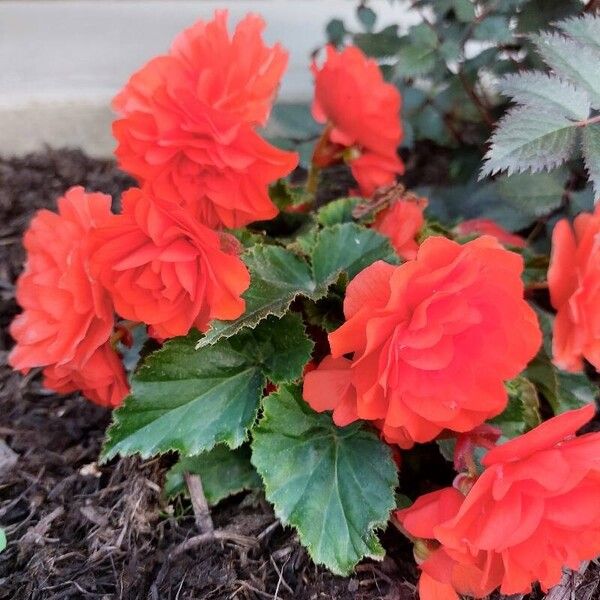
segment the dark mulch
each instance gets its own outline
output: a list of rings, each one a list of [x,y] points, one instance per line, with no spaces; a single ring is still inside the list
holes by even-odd
[[[261,496],[239,495],[220,504],[212,511],[215,524],[259,540],[255,547],[245,548],[230,543],[214,542],[168,561],[168,553],[196,532],[187,501],[165,502],[160,492],[169,458],[142,463],[130,458],[99,467],[96,462],[110,414],[76,396],[58,397],[42,390],[38,371],[23,377],[9,370],[5,360],[12,343],[5,329],[16,312],[13,286],[24,259],[20,238],[33,212],[41,207],[54,207],[56,198],[74,184],[116,196],[133,182],[108,161],[93,160],[76,151],[50,151],[17,159],[0,160],[0,437],[19,457],[12,471],[0,475],[0,524],[8,531],[9,547],[0,554],[0,596],[1,600],[86,598],[113,599],[291,599],[361,599],[413,600],[416,574],[408,545],[390,532],[387,544],[395,547],[393,554],[400,558],[379,563],[365,562],[352,578],[340,578],[314,566],[292,532],[277,525],[271,509]]]

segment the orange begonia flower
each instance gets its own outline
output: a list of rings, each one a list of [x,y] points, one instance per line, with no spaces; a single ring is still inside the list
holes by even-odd
[[[348,286],[344,303],[346,323],[329,335],[332,356],[305,377],[304,398],[317,410],[334,410],[334,421],[346,424],[351,418],[338,419],[336,411],[343,406],[342,414],[373,421],[381,428],[386,439],[408,449],[413,443],[431,441],[444,429],[465,433],[501,412],[508,401],[503,382],[517,375],[535,355],[541,343],[541,334],[536,315],[523,298],[523,261],[520,256],[505,249],[492,237],[482,237],[462,245],[442,237],[430,237],[420,246],[416,259],[397,266],[378,261],[361,272]],[[352,355],[351,364],[338,362],[346,355]]]
[[[421,600],[454,599],[453,592],[482,598],[499,586],[503,594],[526,594],[537,580],[545,591],[560,582],[564,567],[577,570],[582,562],[600,555],[600,436],[597,432],[575,437],[576,431],[593,418],[596,407],[589,405],[553,418],[527,433],[491,450],[483,459],[485,470],[465,497],[453,489],[442,490],[418,499],[413,506],[397,512],[396,517],[411,536],[427,540],[424,546],[432,550],[421,566],[426,581]]]
[[[394,515],[404,531],[415,539],[415,556],[421,571],[418,587],[420,600],[459,600],[459,593],[481,599],[485,597],[501,584],[502,570],[501,558],[493,553],[476,549],[472,551],[458,550],[441,545],[437,537],[438,527],[442,526],[456,516],[465,501],[465,496],[454,488],[446,488],[419,497],[409,508],[396,511]]]
[[[490,219],[480,218],[476,218],[463,221],[456,226],[454,230],[458,236],[479,235],[489,235],[495,237],[498,241],[504,245],[513,246],[519,248],[526,248],[527,242],[521,236],[511,233]]]
[[[555,226],[552,237],[552,252],[550,266],[548,273],[548,282],[552,304],[557,311],[553,335],[553,353],[555,365],[569,371],[582,371],[584,357],[600,372],[600,204],[593,214],[585,213],[578,216],[575,220],[572,228],[566,220],[559,221]]]
[[[113,132],[118,141],[116,153],[120,166],[144,183],[149,183],[160,197],[188,205],[197,217],[209,226],[241,227],[253,221],[273,218],[278,212],[268,196],[268,184],[292,171],[297,164],[297,153],[280,151],[262,139],[253,129],[268,117],[274,95],[287,62],[287,55],[280,46],[266,47],[260,36],[265,23],[259,17],[251,15],[242,20],[231,39],[227,31],[227,12],[217,11],[214,20],[208,23],[200,21],[177,37],[169,53],[153,59],[133,75],[114,101],[113,106],[121,118],[113,124]]]
[[[110,196],[98,193],[86,193],[82,187],[72,187],[58,202],[58,213],[40,209],[33,219],[24,237],[27,260],[24,271],[18,279],[16,295],[18,303],[24,311],[15,318],[9,331],[17,342],[9,357],[9,362],[14,369],[25,371],[33,367],[71,363],[80,364],[86,362],[109,338],[113,330],[114,316],[110,297],[92,276],[89,269],[89,236],[91,231],[107,222],[112,217]]]
[[[392,245],[400,257],[407,260],[416,258],[418,246],[416,239],[425,222],[423,211],[427,205],[427,200],[422,198],[397,201],[389,207],[377,213],[373,227],[377,231],[389,238]]]
[[[319,166],[326,166],[335,162],[347,161],[363,195],[370,197],[378,187],[394,183],[397,174],[404,173],[404,165],[396,153],[403,136],[400,120],[401,95],[392,84],[386,83],[376,62],[368,58],[356,47],[348,47],[339,52],[330,44],[326,49],[326,60],[320,68],[313,62],[312,69],[315,79],[315,94],[312,111],[315,120],[328,125],[322,141],[315,150],[314,162]]]
[[[210,319],[235,319],[243,313],[246,302],[239,296],[249,287],[249,273],[236,252],[238,243],[231,236],[213,231],[200,223],[186,210],[176,204],[152,197],[149,190],[134,188],[124,193],[122,214],[113,216],[109,224],[95,232],[94,239],[93,269],[112,297],[116,312],[124,318],[142,322],[150,326],[151,334],[162,339],[187,334],[192,326],[205,331]]]
[[[33,367],[44,367],[44,386],[62,394],[79,390],[89,399],[101,405],[114,406],[119,404],[127,392],[127,384],[123,368],[117,356],[108,343],[115,323],[111,298],[90,272],[90,237],[95,229],[106,224],[111,218],[111,197],[100,193],[86,193],[82,187],[72,187],[58,202],[58,214],[47,210],[40,210],[33,219],[24,237],[27,260],[24,271],[17,282],[17,301],[24,310],[12,323],[10,332],[17,342],[9,357],[9,364],[15,369],[26,372]]]
[[[102,346],[82,365],[74,366],[69,363],[49,366],[44,369],[44,387],[64,394],[79,391],[87,398],[97,404],[109,407],[119,406],[129,391],[127,380],[120,357],[111,346],[109,342]]]

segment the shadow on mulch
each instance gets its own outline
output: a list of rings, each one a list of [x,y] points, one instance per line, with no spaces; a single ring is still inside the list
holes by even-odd
[[[13,288],[24,259],[20,238],[35,209],[46,207],[54,209],[56,198],[72,185],[83,185],[86,189],[109,193],[115,197],[133,182],[109,161],[93,160],[76,151],[52,151],[0,162],[0,436],[18,456],[17,464],[7,473],[0,473],[0,524],[6,529],[9,545],[0,555],[0,600],[118,599],[295,599],[360,599],[413,600],[416,575],[408,544],[390,534],[390,542],[399,561],[388,559],[382,563],[364,562],[352,578],[338,578],[313,564],[291,530],[279,527],[269,506],[261,495],[242,494],[223,502],[212,511],[215,524],[256,539],[258,544],[250,549],[216,541],[168,561],[168,555],[176,546],[196,533],[188,501],[167,504],[160,492],[170,457],[144,462],[128,458],[99,467],[96,462],[110,413],[76,396],[58,397],[42,390],[38,370],[24,377],[11,371],[5,362],[12,343],[6,328],[17,311]]]

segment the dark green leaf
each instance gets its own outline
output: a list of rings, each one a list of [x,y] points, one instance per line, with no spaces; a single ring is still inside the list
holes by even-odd
[[[294,526],[314,561],[325,565],[336,574],[348,574],[359,560],[366,556],[376,558],[383,558],[384,551],[373,530],[384,525],[394,504],[394,490],[397,484],[396,468],[389,449],[377,436],[357,423],[344,428],[335,427],[329,415],[314,413],[303,400],[297,388],[285,387],[264,401],[264,415],[254,432],[252,461],[265,483],[266,496],[274,505],[276,514],[283,523]]]
[[[383,58],[395,55],[399,49],[401,44],[397,34],[397,25],[392,25],[376,33],[360,33],[354,34],[353,38],[354,44],[360,48],[366,55],[376,58]]]
[[[536,308],[540,324],[544,337],[544,345],[535,358],[529,365],[524,374],[529,379],[533,382],[551,406],[555,414],[578,408],[595,401],[598,396],[598,387],[591,382],[584,373],[567,373],[556,368],[552,363],[550,357],[552,353],[552,337],[553,317],[550,313]]]
[[[181,493],[187,493],[184,477],[184,473],[198,474],[201,478],[204,492],[209,505],[214,505],[229,496],[245,490],[260,488],[262,483],[260,478],[250,462],[250,448],[246,445],[233,450],[224,445],[217,445],[211,451],[198,455],[183,457],[167,472],[165,481],[164,492],[167,497],[172,497]]]
[[[353,223],[345,223],[323,229],[319,234],[312,256],[313,273],[316,281],[319,285],[330,285],[342,271],[351,279],[362,270],[377,260],[384,260],[388,262],[397,264],[398,258],[387,238],[370,229],[365,228]]]
[[[246,309],[243,315],[234,321],[213,321],[209,330],[198,342],[198,348],[212,344],[224,337],[230,337],[246,327],[252,327],[271,314],[279,316],[283,315],[294,298],[300,294],[313,297],[318,290],[314,281],[308,264],[292,252],[276,246],[255,246],[243,257],[250,271],[251,279],[250,287],[243,296],[246,301]]]
[[[511,30],[509,19],[506,17],[498,15],[493,15],[486,18],[476,25],[473,31],[473,37],[474,39],[488,42],[491,41],[499,43],[507,43],[511,42],[513,38],[513,34]]]
[[[361,200],[362,199],[350,197],[351,198],[344,198],[333,201],[321,208],[318,213],[317,218],[320,224],[324,226],[330,226],[353,221],[352,211],[360,204]]]
[[[328,41],[335,46],[339,46],[344,42],[344,38],[347,33],[344,22],[339,19],[333,19],[326,25],[326,33]]]
[[[147,357],[143,365],[131,378],[132,391],[122,406],[113,413],[113,422],[108,430],[102,458],[108,460],[118,454],[125,456],[137,453],[146,458],[170,450],[177,450],[185,455],[195,454],[211,449],[216,443],[225,443],[233,448],[238,446],[247,438],[247,430],[254,422],[265,381],[260,364],[249,355],[234,349],[228,339],[211,347],[195,351],[199,334],[191,333],[186,337],[171,339],[158,351]]]
[[[275,383],[291,382],[299,378],[302,374],[304,367],[309,360],[313,349],[314,343],[307,337],[301,316],[296,313],[288,313],[281,318],[270,316],[259,324],[256,328],[246,330],[239,335],[230,338],[231,346],[240,352],[246,352],[250,349],[254,360],[258,361],[269,380]]]
[[[270,116],[267,130],[269,139],[278,138],[289,138],[297,140],[301,140],[309,138],[319,134],[322,128],[320,124],[316,123],[312,117],[309,103],[277,103],[273,108]]]
[[[551,173],[529,173],[498,177],[495,184],[500,197],[511,207],[533,217],[543,216],[560,206],[566,181],[566,175],[558,170]]]
[[[289,314],[280,319],[270,316],[253,329],[248,329],[231,338],[223,339],[212,345],[195,350],[199,335],[194,332],[185,337],[169,340],[162,349],[150,355],[132,379],[132,392],[121,407],[115,411],[113,423],[108,431],[103,456],[106,461],[117,454],[126,455],[137,453],[145,457],[175,449],[184,455],[192,455],[207,451],[221,442],[234,449],[247,439],[247,431],[254,421],[263,391],[266,377],[276,383],[291,381],[300,377],[304,366],[310,357],[313,344],[306,336],[300,315]]]
[[[363,5],[359,5],[356,12],[359,21],[368,32],[372,31],[374,26],[376,22],[377,15],[373,10],[368,7]]]
[[[506,387],[509,395],[509,399],[507,407],[501,414],[490,421],[501,429],[505,438],[512,438],[522,434],[540,424],[541,420],[539,409],[539,398],[534,384],[525,377],[521,376],[506,383]]]

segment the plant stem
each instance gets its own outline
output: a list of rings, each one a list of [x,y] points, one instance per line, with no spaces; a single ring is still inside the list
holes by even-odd
[[[196,524],[200,532],[210,534],[214,532],[214,527],[206,498],[204,492],[201,479],[199,475],[185,472],[184,478],[189,491],[193,509],[195,514]]]
[[[182,554],[214,540],[229,541],[236,543],[242,546],[250,547],[257,544],[256,539],[225,530],[218,529],[213,531],[194,536],[184,541],[168,554],[168,560],[173,560]]]
[[[578,127],[584,127],[598,123],[600,123],[600,115],[596,115],[596,116],[583,120],[575,122]]]

